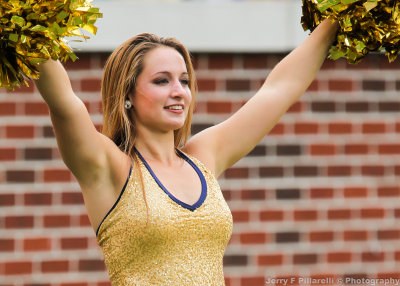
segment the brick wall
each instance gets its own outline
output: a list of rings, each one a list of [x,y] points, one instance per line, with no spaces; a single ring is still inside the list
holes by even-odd
[[[300,278],[400,278],[400,83],[399,61],[389,65],[383,56],[372,55],[356,66],[350,66],[342,61],[327,61],[309,89],[299,102],[295,104],[272,131],[252,152],[223,174],[219,181],[234,218],[234,231],[224,259],[226,281],[229,286],[274,285],[272,278],[293,278],[293,285],[301,285]],[[100,286],[109,284],[101,254],[88,220],[79,187],[61,160],[56,145],[47,108],[42,102],[36,88],[32,85],[10,93],[0,90],[0,285]],[[193,133],[220,122],[237,110],[259,87],[270,70],[284,56],[279,54],[195,54],[194,58],[199,82],[198,102],[193,127]],[[100,80],[106,54],[81,54],[78,62],[66,64],[74,89],[84,101],[96,125],[101,125]]]

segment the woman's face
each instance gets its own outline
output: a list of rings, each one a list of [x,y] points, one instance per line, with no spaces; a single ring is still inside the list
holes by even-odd
[[[189,77],[184,59],[179,52],[172,48],[168,47],[158,47],[147,53],[144,58],[144,67],[142,72],[137,78],[135,91],[131,99],[135,112],[137,124],[157,132],[169,132],[180,128],[183,126],[188,113],[192,97],[189,85]]]

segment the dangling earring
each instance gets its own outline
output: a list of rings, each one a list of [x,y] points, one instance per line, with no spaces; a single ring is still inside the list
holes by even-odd
[[[126,110],[127,108],[127,110],[131,109],[132,105],[129,99],[126,99],[125,102],[124,106]]]

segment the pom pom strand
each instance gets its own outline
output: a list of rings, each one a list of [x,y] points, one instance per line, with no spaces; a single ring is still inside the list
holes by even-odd
[[[400,2],[396,0],[303,0],[303,15],[301,20],[304,30],[314,30],[324,19],[328,18],[334,21],[338,21],[340,26],[337,36],[337,42],[331,47],[329,58],[333,59],[346,58],[347,62],[353,64],[357,63],[370,52],[384,52],[390,62],[394,61],[397,57],[400,51]]]
[[[82,34],[81,28],[93,34],[97,31],[95,25],[96,20],[102,16],[98,8],[92,7],[91,0],[17,0],[0,1],[0,87],[12,90],[15,86],[28,85],[26,78],[38,79],[39,75],[38,64],[49,59],[66,61],[67,59],[76,60],[77,57],[69,46],[65,37],[79,37],[87,40],[89,37]]]

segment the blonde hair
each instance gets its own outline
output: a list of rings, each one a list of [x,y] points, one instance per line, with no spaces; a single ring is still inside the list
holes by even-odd
[[[192,95],[192,99],[184,125],[180,129],[174,130],[174,142],[175,148],[185,144],[190,134],[191,124],[195,101],[195,95],[197,90],[197,86],[193,67],[190,55],[186,48],[180,42],[173,38],[164,38],[148,33],[144,33],[136,36],[123,43],[111,54],[106,63],[104,70],[102,81],[102,88],[103,124],[102,133],[107,136],[124,152],[131,158],[134,165],[135,176],[138,177],[142,187],[143,197],[146,205],[147,217],[146,225],[148,223],[149,213],[142,174],[139,167],[140,160],[134,151],[136,135],[134,112],[130,113],[125,107],[125,101],[132,92],[134,92],[136,85],[136,80],[144,68],[144,58],[147,53],[156,48],[161,47],[171,47],[181,54],[185,62],[189,78],[189,87]]]
[[[136,86],[136,80],[144,68],[144,57],[150,51],[158,47],[171,47],[181,54],[185,62],[189,78],[189,85],[192,95],[192,100],[189,108],[187,117],[182,127],[174,131],[174,140],[175,148],[185,144],[190,134],[191,122],[194,108],[196,89],[197,91],[196,81],[190,55],[184,45],[174,38],[163,38],[153,34],[145,33],[136,36],[123,43],[111,54],[106,63],[102,80],[102,84],[103,124],[102,133],[107,136],[124,152],[132,158],[135,157],[133,151],[135,143],[136,135],[135,123],[128,110],[124,106],[125,101],[134,90]]]

